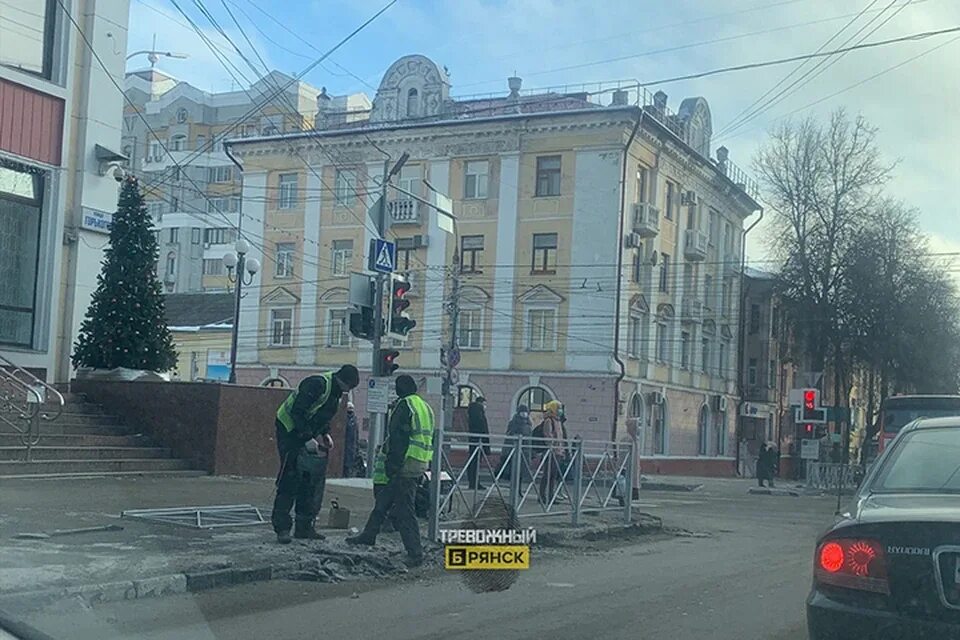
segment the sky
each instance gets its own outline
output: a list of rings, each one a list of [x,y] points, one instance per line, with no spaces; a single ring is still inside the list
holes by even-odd
[[[364,91],[372,98],[383,73],[397,57],[418,52],[449,68],[452,96],[507,92],[506,78],[515,73],[523,78],[524,89],[617,80],[647,82],[723,67],[811,53],[833,37],[826,50],[861,41],[871,42],[924,31],[960,26],[960,1],[948,0],[678,0],[665,2],[624,0],[400,0],[303,79],[336,95]],[[848,53],[736,128],[724,133],[725,128],[801,63],[756,69],[649,87],[667,92],[674,110],[685,97],[702,96],[710,103],[715,146],[727,145],[732,160],[753,175],[753,157],[771,128],[786,118],[825,117],[838,106],[862,115],[879,129],[878,142],[885,159],[897,163],[887,193],[916,209],[934,252],[960,252],[960,209],[955,187],[960,183],[960,116],[960,33]],[[189,54],[188,60],[161,59],[157,67],[208,92],[240,88],[175,6],[179,5],[248,77],[253,75],[200,10],[202,5],[255,63],[250,47],[226,10],[232,11],[252,45],[269,67],[291,74],[299,73],[385,5],[389,0],[131,0],[129,50],[156,48]],[[748,256],[760,268],[766,258],[763,223],[748,238]],[[799,69],[779,90],[812,69],[816,60]],[[130,70],[146,67],[145,57],[130,60]]]

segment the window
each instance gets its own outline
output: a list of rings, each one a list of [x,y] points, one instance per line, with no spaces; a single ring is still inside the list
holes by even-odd
[[[524,390],[519,396],[517,402],[517,406],[525,404],[530,412],[542,413],[544,410],[544,405],[554,399],[543,387],[531,387]]]
[[[556,233],[533,234],[533,256],[531,269],[532,273],[550,274],[556,273],[558,238]]]
[[[701,370],[708,375],[710,373],[711,353],[711,340],[707,337],[703,337],[701,341],[702,351]]]
[[[164,207],[165,203],[162,201],[152,201],[147,203],[148,211],[153,218],[156,219],[162,215],[164,211]]]
[[[461,350],[478,350],[482,348],[482,340],[481,336],[482,328],[482,311],[479,309],[461,309],[459,312],[459,321],[457,342]]]
[[[404,165],[401,169],[398,181],[398,187],[416,195],[421,195],[422,174],[420,166],[416,165]],[[404,199],[409,200],[410,196],[399,191],[395,197],[402,200]]]
[[[173,227],[168,229],[168,243],[177,243],[179,239],[179,228]]]
[[[669,292],[669,279],[670,255],[661,252],[660,274],[659,281],[659,292]]]
[[[663,363],[667,363],[669,360],[669,328],[665,320],[657,321],[656,330],[656,342],[657,348],[656,357],[658,362]]]
[[[202,240],[202,234],[203,230],[199,228],[191,228],[191,243],[195,245],[200,244]]]
[[[411,248],[402,248],[397,245],[396,252],[396,269],[399,271],[409,271],[411,259],[414,258],[415,250]]]
[[[231,228],[213,228],[204,230],[204,244],[219,245],[230,244],[236,241],[236,231]]]
[[[539,197],[554,196],[560,196],[561,180],[561,156],[545,156],[537,158],[537,177],[535,195]]]
[[[715,246],[719,233],[719,212],[712,208],[709,211],[709,243],[711,246]]]
[[[768,388],[773,389],[777,388],[776,387],[777,371],[776,362],[774,359],[770,359],[768,365]]]
[[[357,192],[357,174],[355,170],[351,169],[338,169],[336,172],[335,185],[335,198],[337,206],[352,207],[355,205]]]
[[[650,416],[651,428],[653,436],[655,454],[665,454],[667,449],[666,442],[666,404],[653,404],[650,409]]]
[[[667,180],[666,187],[665,205],[664,214],[665,218],[669,220],[673,220],[673,214],[677,201],[678,186],[674,183]]]
[[[161,160],[163,155],[162,148],[159,141],[154,140],[150,142],[149,147],[149,151],[147,159],[149,161],[157,161]]]
[[[772,310],[771,321],[771,336],[775,337],[779,335],[779,320],[780,312],[779,307],[775,305]]]
[[[721,287],[721,312],[725,314],[727,313],[728,301],[729,294],[728,283],[726,278],[724,278]]]
[[[353,240],[334,240],[332,246],[332,271],[333,275],[344,275],[348,274],[352,265],[353,253]]]
[[[276,267],[275,276],[279,278],[291,277],[294,273],[293,260],[294,262],[295,243],[278,243],[276,246]]]
[[[165,273],[169,276],[174,276],[176,271],[176,252],[168,252],[166,260],[166,271]]]
[[[176,113],[176,121],[181,124],[186,123],[189,115],[188,111],[184,108],[179,108]]]
[[[528,311],[528,332],[527,348],[531,351],[554,351],[556,348],[555,336],[556,314],[556,309],[532,309]]]
[[[252,137],[257,135],[258,131],[257,125],[253,124],[243,125],[242,133],[242,137]]]
[[[723,341],[719,342],[718,375],[723,379],[727,378],[727,350],[728,345]]]
[[[488,178],[489,164],[487,160],[481,161],[469,161],[465,163],[464,194],[464,199],[482,199],[487,197],[488,191]]]
[[[196,151],[203,151],[206,143],[206,136],[202,135],[196,135]]]
[[[641,358],[643,353],[642,345],[644,316],[630,315],[628,323],[628,355],[634,358]]]
[[[632,281],[636,283],[640,283],[643,275],[643,256],[644,254],[642,244],[638,247],[637,247],[634,252],[632,268]]]
[[[640,165],[637,170],[636,179],[636,203],[643,203],[648,202],[649,176],[649,170],[647,167]]]
[[[351,336],[348,330],[348,311],[345,309],[331,309],[328,315],[328,323],[327,346],[331,348],[349,348],[351,345]]]
[[[689,369],[691,364],[691,334],[686,331],[681,331],[681,367],[685,369]]]
[[[760,326],[760,320],[761,312],[759,304],[751,304],[750,312],[749,331],[751,335],[759,332]]]
[[[716,417],[716,452],[719,457],[725,455],[726,449],[726,424],[727,420],[725,411],[720,411]]]
[[[33,348],[35,314],[36,310],[37,268],[40,253],[39,244],[44,188],[42,176],[0,166],[0,245],[3,249],[0,253],[0,330],[0,343]],[[0,38],[5,32],[4,27],[0,26]]]
[[[171,211],[175,212],[180,210],[179,203],[179,198],[175,196],[171,196],[171,200],[170,203],[171,207]]]
[[[461,271],[465,273],[482,273],[482,262],[484,246],[484,235],[471,235],[461,237]]]
[[[270,309],[270,325],[271,327],[270,340],[270,346],[291,346],[292,340],[293,309],[288,308],[284,309]]]
[[[467,408],[476,399],[480,397],[480,393],[475,389],[468,385],[459,385],[457,389],[456,408]]]
[[[726,277],[724,280],[724,287],[727,292],[723,302],[723,311],[728,317],[731,313],[731,310],[734,294],[732,278]]]
[[[710,428],[710,411],[705,405],[700,408],[698,423],[698,455],[708,455]]]
[[[755,358],[750,358],[748,366],[748,385],[753,386],[757,386],[758,372],[757,370],[758,366],[758,360]]]
[[[217,167],[208,167],[208,181],[214,183],[220,183],[231,182],[233,178],[233,167],[227,166],[221,166]],[[199,136],[198,138],[198,145],[199,143]]]
[[[230,213],[237,212],[239,208],[239,198],[235,197],[219,197],[215,198],[208,198],[207,203],[207,212],[210,214]]]
[[[295,208],[297,202],[297,189],[298,175],[295,173],[289,173],[279,175],[279,187],[278,208],[283,210]]]
[[[712,307],[712,290],[713,280],[712,275],[708,274],[704,274],[704,306],[708,309]]]
[[[186,141],[186,137],[183,135],[176,135],[171,138],[170,143],[170,151],[181,151],[185,149]]]
[[[52,74],[52,63],[56,23],[55,0],[4,0],[4,16],[0,23],[0,64],[49,79]]]
[[[225,268],[222,259],[203,259],[203,275],[214,276],[222,276],[225,272]]]
[[[406,115],[408,117],[414,117],[418,116],[419,98],[417,89],[412,88],[407,92]]]

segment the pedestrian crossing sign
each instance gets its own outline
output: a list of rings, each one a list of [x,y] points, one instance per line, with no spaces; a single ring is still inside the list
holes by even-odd
[[[382,239],[375,239],[371,241],[370,262],[370,270],[388,274],[394,272],[396,265],[396,244]]]

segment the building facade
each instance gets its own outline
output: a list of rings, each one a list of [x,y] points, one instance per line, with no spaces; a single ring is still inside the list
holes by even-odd
[[[96,282],[107,239],[110,217],[116,206],[118,187],[114,172],[123,160],[121,149],[122,96],[114,83],[123,84],[129,3],[125,0],[66,0],[62,6],[57,0],[10,0],[0,12],[0,244],[0,355],[55,381],[66,381],[72,372],[69,357]]]
[[[510,94],[499,98],[453,99],[445,69],[423,56],[406,56],[389,67],[366,116],[349,122],[319,118],[311,131],[235,140],[228,145],[244,167],[243,204],[253,234],[262,237],[260,295],[243,299],[240,322],[239,381],[253,383],[278,376],[293,384],[311,372],[349,362],[369,372],[372,355],[369,343],[353,340],[347,329],[349,273],[364,270],[366,249],[376,230],[371,210],[379,194],[385,156],[411,155],[394,182],[404,190],[427,198],[429,185],[453,198],[457,236],[439,230],[436,211],[394,189],[388,191],[388,237],[398,244],[398,268],[413,280],[411,315],[420,323],[400,350],[399,366],[423,382],[440,374],[442,345],[447,344],[452,270],[460,271],[458,404],[485,395],[492,432],[501,432],[518,404],[528,404],[535,414],[552,398],[565,403],[570,434],[590,439],[637,438],[647,472],[735,473],[738,311],[743,220],[758,208],[752,186],[721,149],[711,157],[709,107],[703,98],[686,99],[673,114],[662,92],[648,100],[635,89],[614,87],[600,93],[521,92],[520,78],[509,78]],[[364,411],[364,393],[353,400]]]
[[[364,95],[331,97],[309,85],[274,71],[247,88],[212,94],[152,69],[126,74],[126,93],[131,102],[124,114],[123,149],[134,172],[142,177],[147,188],[147,204],[154,218],[160,246],[158,273],[167,294],[229,289],[222,257],[233,248],[243,217],[240,210],[241,172],[223,150],[222,138],[233,134],[246,137],[312,129],[319,106],[345,113],[369,109],[369,102]],[[248,204],[266,198],[265,193],[247,196]]]

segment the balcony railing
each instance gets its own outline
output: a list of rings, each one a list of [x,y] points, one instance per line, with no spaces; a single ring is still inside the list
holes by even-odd
[[[685,296],[681,302],[681,320],[687,322],[701,322],[703,318],[704,307],[703,303],[700,299],[689,296]]]
[[[684,252],[686,259],[694,261],[701,261],[705,260],[707,256],[709,239],[706,233],[693,229],[685,230]]]
[[[649,203],[634,203],[634,214],[633,231],[643,237],[651,237],[656,236],[659,232],[659,223],[660,213],[658,208]]]
[[[411,199],[399,199],[388,202],[388,211],[392,224],[420,224],[420,213],[419,202]]]

